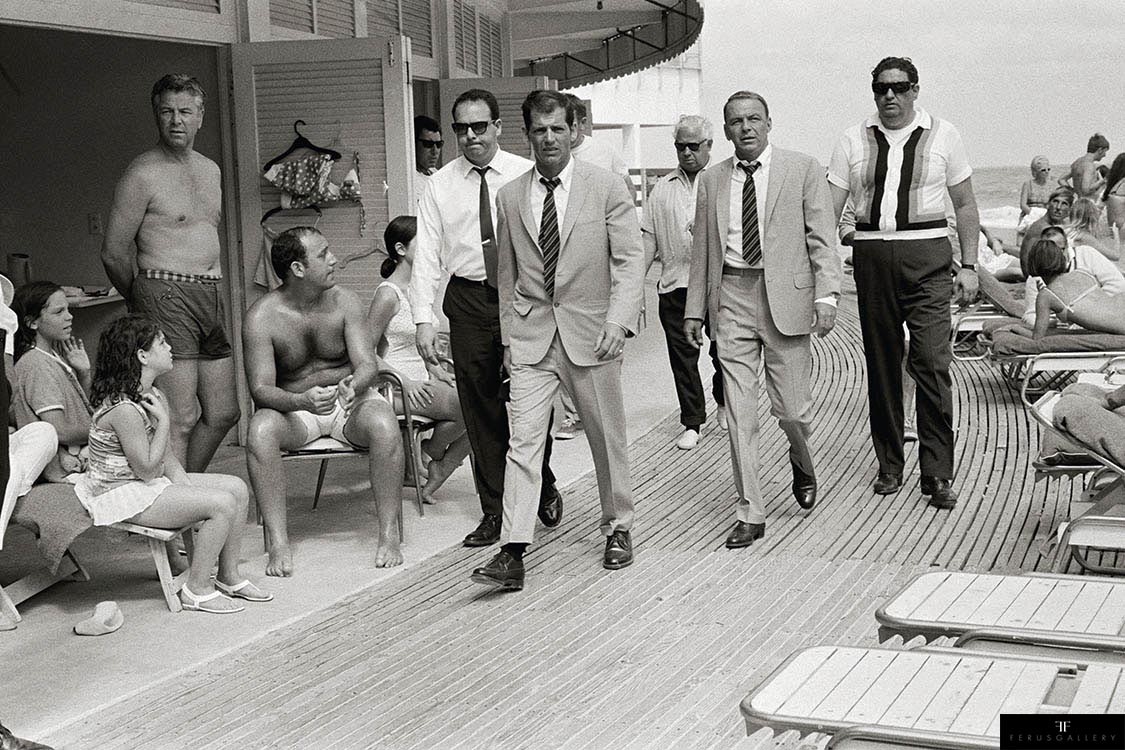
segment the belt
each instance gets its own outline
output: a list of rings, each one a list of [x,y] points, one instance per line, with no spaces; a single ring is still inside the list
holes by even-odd
[[[497,289],[488,284],[486,280],[475,280],[453,275],[451,278],[451,283],[455,283],[466,286],[479,287],[495,291]]]
[[[764,269],[760,268],[738,268],[727,265],[724,265],[722,271],[723,275],[734,276],[751,276],[763,274]]]
[[[221,276],[210,276],[180,273],[160,270],[146,269],[140,269],[139,274],[149,279],[178,282],[206,284],[217,284],[221,282]]]

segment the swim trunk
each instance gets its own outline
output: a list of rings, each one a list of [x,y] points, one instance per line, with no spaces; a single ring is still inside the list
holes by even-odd
[[[226,328],[226,316],[220,288],[221,278],[142,269],[134,281],[131,293],[131,309],[154,320],[163,332],[175,357],[183,359],[222,359],[232,356],[230,336]]]
[[[361,404],[369,400],[376,400],[387,401],[377,391],[371,390],[364,398],[357,397],[353,403],[351,410],[346,412],[341,402],[337,400],[334,409],[328,414],[322,415],[307,411],[296,411],[291,413],[304,427],[306,435],[306,445],[324,437],[330,437],[355,448],[366,449],[367,446],[355,444],[345,436],[345,428],[350,415]]]

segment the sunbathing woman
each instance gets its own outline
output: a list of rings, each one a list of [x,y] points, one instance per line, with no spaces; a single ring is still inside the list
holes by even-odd
[[[404,383],[403,393],[396,393],[394,406],[397,414],[403,414],[403,397],[407,399],[413,413],[439,420],[430,439],[423,442],[423,451],[432,459],[428,466],[428,478],[422,492],[424,500],[432,502],[434,493],[462,462],[469,452],[469,445],[453,376],[441,368],[428,366],[419,356],[415,342],[415,324],[406,291],[409,287],[413,261],[416,220],[415,216],[399,216],[391,221],[384,234],[388,258],[383,263],[380,274],[386,279],[377,288],[368,313],[368,321],[385,367],[397,373]]]
[[[187,580],[179,595],[186,610],[223,614],[244,610],[231,597],[257,602],[273,598],[239,574],[239,548],[249,493],[242,479],[229,475],[186,473],[169,449],[169,417],[166,397],[152,385],[156,377],[172,369],[171,347],[158,327],[144,316],[128,315],[113,322],[101,336],[91,396],[95,409],[89,436],[89,469],[76,484],[76,493],[97,526],[127,520],[149,527],[175,529],[202,522],[196,537]],[[210,576],[217,559],[219,572],[213,584]]]
[[[13,408],[19,428],[40,421],[52,424],[58,436],[58,453],[42,474],[47,481],[63,481],[69,476],[73,482],[86,465],[85,447],[88,439],[92,409],[88,397],[91,381],[90,362],[82,341],[72,337],[72,319],[64,292],[58,285],[47,281],[27,283],[15,292],[13,308],[19,319],[15,350]]]
[[[1044,285],[1036,300],[1036,320],[1032,336],[1037,339],[1045,335],[1050,323],[1050,313],[1054,312],[1063,323],[1076,324],[1089,330],[1125,335],[1125,294],[1111,294],[1105,291],[1092,274],[1082,269],[1071,270],[1067,252],[1051,240],[1040,240],[1032,248],[1027,259],[1028,276],[1040,276]]]

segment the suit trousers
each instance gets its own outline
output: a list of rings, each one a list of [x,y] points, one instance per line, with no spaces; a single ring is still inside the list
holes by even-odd
[[[503,352],[500,330],[498,292],[482,283],[452,277],[443,300],[443,311],[450,321],[450,346],[459,399],[470,444],[474,476],[483,514],[501,515],[503,510],[505,458],[509,441],[509,423],[502,382]],[[549,466],[551,442],[548,438],[542,457],[542,486],[549,488],[555,484],[555,478]],[[537,497],[542,488],[538,485],[536,491]]]
[[[557,333],[543,360],[533,365],[513,365],[511,376],[511,439],[507,457],[504,489],[502,542],[529,543],[533,541],[543,452],[549,435],[552,403],[560,386],[565,385],[574,397],[578,413],[584,424],[594,463],[602,510],[600,530],[606,537],[616,530],[631,530],[634,512],[621,381],[621,357],[595,366],[579,366],[570,361]]]
[[[684,312],[687,294],[687,288],[677,288],[658,295],[660,321],[664,332],[680,410],[681,424],[686,428],[698,429],[705,421],[705,395],[698,367],[700,350],[688,340],[684,332]],[[716,354],[717,349],[709,319],[705,319],[704,324],[710,339],[709,354],[714,366],[714,373],[712,377],[712,394],[718,406],[725,406],[721,368]]]
[[[950,243],[945,237],[919,240],[857,240],[853,249],[854,274],[867,370],[871,432],[880,472],[901,474],[904,468],[902,365],[905,350],[903,327],[905,321],[910,337],[906,369],[917,385],[917,427],[919,438],[919,461],[922,474],[944,479],[953,478],[954,431],[950,367],[952,358],[950,301],[953,293]]]
[[[749,523],[764,523],[765,515],[760,479],[759,424],[758,411],[760,366],[764,365],[766,385],[772,412],[788,439],[790,462],[812,477],[815,473],[809,443],[813,405],[811,390],[812,356],[809,335],[786,336],[777,329],[771,314],[763,274],[752,272],[747,275],[723,275],[715,331],[727,405],[727,414],[735,487],[738,495],[737,520]]]

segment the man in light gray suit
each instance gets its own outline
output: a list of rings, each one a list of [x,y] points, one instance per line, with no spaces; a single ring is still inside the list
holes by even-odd
[[[767,101],[757,93],[739,90],[724,105],[724,131],[736,154],[704,172],[700,178],[694,229],[694,247],[685,312],[685,332],[689,340],[701,347],[703,321],[708,311],[714,328],[725,390],[735,486],[738,494],[737,520],[725,543],[728,548],[745,548],[764,535],[765,517],[759,475],[758,370],[763,362],[772,410],[790,443],[789,456],[793,474],[793,494],[802,508],[811,509],[816,502],[817,486],[809,442],[812,411],[810,331],[824,337],[834,325],[842,273],[834,242],[835,222],[823,167],[809,156],[769,145],[771,124]]]
[[[497,234],[501,334],[505,363],[511,377],[509,415],[511,433],[504,480],[502,548],[492,561],[472,572],[473,581],[513,590],[522,589],[524,581],[523,553],[533,540],[543,454],[553,401],[561,383],[569,388],[585,426],[594,461],[602,508],[601,530],[606,539],[603,566],[614,570],[632,564],[633,505],[620,374],[626,338],[635,334],[643,300],[644,254],[632,199],[618,175],[570,157],[570,142],[575,130],[574,109],[564,96],[554,91],[532,91],[523,103],[523,120],[536,162],[534,168],[501,188],[497,196],[498,213]]]

